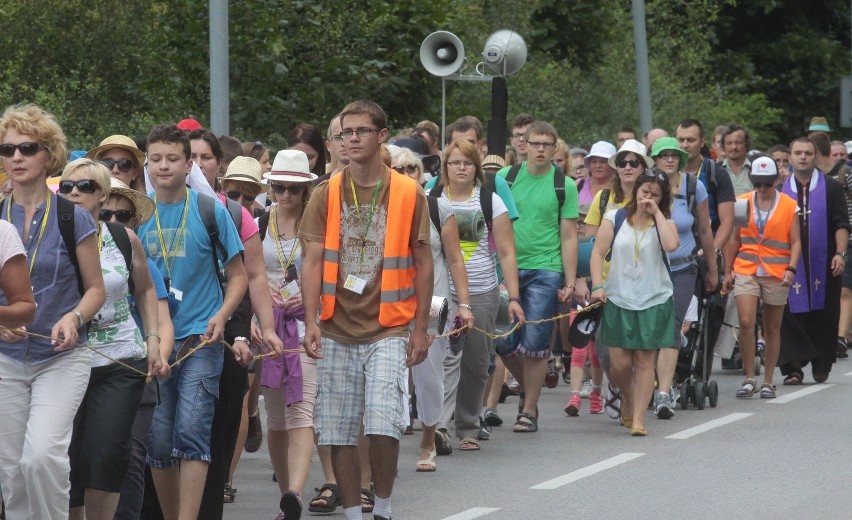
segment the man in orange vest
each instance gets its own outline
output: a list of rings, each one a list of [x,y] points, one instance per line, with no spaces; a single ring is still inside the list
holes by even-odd
[[[372,517],[376,520],[391,520],[390,498],[397,467],[399,440],[409,420],[403,416],[403,401],[407,387],[404,370],[425,360],[429,344],[426,334],[433,283],[433,268],[429,240],[429,214],[424,192],[413,179],[393,173],[382,163],[380,150],[388,135],[386,114],[377,103],[356,100],[341,111],[341,133],[350,161],[349,166],[317,186],[306,208],[298,235],[306,241],[301,286],[305,308],[304,348],[308,356],[319,360],[315,423],[320,445],[332,445],[332,461],[347,520],[361,519],[360,468],[357,445],[361,424],[370,442],[371,466],[376,498]]]

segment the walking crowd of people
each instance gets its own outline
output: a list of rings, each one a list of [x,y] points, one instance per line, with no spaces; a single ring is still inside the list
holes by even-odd
[[[342,509],[346,519],[392,519],[391,498],[397,471],[434,472],[452,450],[476,452],[503,421],[496,405],[515,393],[520,401],[509,431],[536,439],[542,389],[569,383],[564,414],[573,417],[604,412],[638,438],[654,432],[646,418],[671,419],[687,398],[680,369],[686,351],[699,347],[705,380],[717,349],[725,367],[743,370],[745,379],[733,398],[776,398],[775,369],[780,367],[784,385],[802,385],[807,364],[816,383],[825,383],[837,358],[846,358],[852,323],[852,267],[847,266],[852,208],[852,144],[831,140],[825,118],[814,118],[805,136],[763,151],[752,150],[748,129],[731,122],[706,137],[701,121],[685,118],[671,132],[656,128],[641,136],[627,127],[587,148],[569,146],[552,125],[524,113],[513,118],[505,155],[487,149],[480,120],[466,115],[443,130],[428,120],[390,135],[387,115],[378,103],[361,100],[348,104],[322,129],[300,123],[277,153],[261,142],[215,135],[193,119],[154,126],[146,136],[110,135],[89,150],[69,152],[62,126],[52,114],[33,104],[9,106],[0,118],[0,155],[5,182],[0,214],[0,481],[4,519],[222,519],[225,504],[238,501],[235,476],[242,453],[259,450],[265,428],[269,459],[281,497],[268,516],[281,520]],[[728,315],[702,321],[713,341],[695,346],[694,322],[709,315],[710,296]],[[400,462],[400,438],[415,429],[422,429],[418,453]],[[304,495],[316,450],[325,482],[311,498]],[[723,323],[739,323],[734,335],[719,334]],[[266,426],[260,424],[259,401],[265,406]]]

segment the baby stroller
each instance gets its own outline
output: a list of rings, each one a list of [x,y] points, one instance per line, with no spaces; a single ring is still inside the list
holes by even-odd
[[[695,296],[698,302],[697,317],[684,336],[685,342],[680,351],[676,369],[676,379],[680,384],[680,400],[681,408],[686,410],[691,402],[700,410],[704,409],[706,401],[715,409],[718,402],[718,383],[709,379],[713,363],[714,347],[721,322],[724,315],[724,301],[718,290],[706,294],[704,287],[704,271],[699,264],[699,275],[696,282]]]

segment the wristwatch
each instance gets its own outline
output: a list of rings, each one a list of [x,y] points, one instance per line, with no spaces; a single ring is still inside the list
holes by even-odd
[[[241,336],[238,336],[234,337],[234,342],[241,341],[246,343],[247,345],[249,342],[249,340],[245,337]]]
[[[836,252],[835,255],[837,256],[839,256],[845,261],[843,262],[847,261],[847,252]]]

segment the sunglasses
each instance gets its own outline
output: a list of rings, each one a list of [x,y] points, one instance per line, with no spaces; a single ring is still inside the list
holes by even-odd
[[[418,167],[412,163],[408,165],[398,165],[394,167],[397,172],[403,174],[407,173],[408,174],[413,174],[418,171]]]
[[[37,154],[39,150],[44,148],[39,143],[33,142],[25,142],[18,144],[10,144],[8,143],[0,144],[0,156],[7,157],[12,157],[17,149],[20,151],[21,155],[26,156],[33,156]]]
[[[625,160],[624,159],[616,161],[616,166],[619,168],[624,168],[628,166],[628,165],[632,168],[637,168],[640,166],[641,162],[638,160]]]
[[[660,152],[662,153],[658,154],[657,158],[664,159],[679,159],[681,155],[677,152]]]
[[[279,184],[272,184],[271,188],[275,194],[281,195],[288,191],[292,194],[297,195],[301,194],[305,189],[306,187],[302,185],[292,185],[288,186]]]
[[[135,165],[134,161],[124,158],[117,159],[107,158],[100,159],[100,163],[107,167],[111,172],[117,164],[119,171],[124,172],[129,172],[133,169]]]
[[[119,210],[113,210],[101,209],[99,213],[99,219],[103,221],[109,222],[114,215],[118,222],[124,224],[128,224],[135,215],[134,211],[130,210],[123,209]]]
[[[245,201],[249,202],[253,202],[257,196],[253,195],[247,195],[235,190],[226,192],[228,198],[235,201],[239,201],[241,196]]]
[[[669,181],[668,176],[660,171],[652,170],[646,170],[638,179],[645,180],[653,180],[657,181],[661,183],[668,183]]]
[[[63,180],[59,182],[59,192],[63,194],[70,194],[75,186],[79,192],[89,194],[93,193],[100,188],[99,183],[93,179],[84,179],[76,181],[68,180]]]

